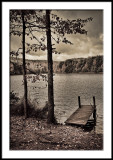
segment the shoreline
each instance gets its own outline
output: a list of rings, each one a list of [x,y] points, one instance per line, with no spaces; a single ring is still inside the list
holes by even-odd
[[[46,119],[30,118],[24,119],[24,117],[22,116],[11,116],[10,119],[10,150],[102,150],[103,148],[103,134],[98,134],[93,131],[95,130],[89,131],[91,132],[83,130],[82,128],[68,125],[54,124],[48,124],[46,123]]]
[[[77,72],[79,73],[75,72],[77,73],[52,73],[55,74],[68,74],[66,75],[71,74],[103,74],[103,72],[97,72],[99,73],[91,72]],[[23,77],[23,74],[10,74],[10,76],[15,76],[22,75]],[[40,73],[43,74],[49,74],[47,73]],[[28,75],[30,75],[30,73],[25,74]],[[31,75],[33,74],[32,72]],[[37,73],[36,72],[36,74],[37,74]]]

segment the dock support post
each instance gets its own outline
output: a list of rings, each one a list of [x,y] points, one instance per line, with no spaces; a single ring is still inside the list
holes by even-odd
[[[81,105],[80,96],[78,96],[78,103],[80,109],[81,107]]]
[[[95,100],[95,96],[93,96],[93,100],[94,110],[93,115],[95,126],[96,124],[96,105]]]

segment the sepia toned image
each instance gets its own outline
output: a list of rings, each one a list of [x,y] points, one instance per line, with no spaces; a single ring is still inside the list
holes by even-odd
[[[103,60],[103,10],[53,10],[31,10],[23,9],[25,10],[9,9],[10,25],[9,33],[10,35],[10,109],[10,150],[76,150],[74,151],[83,150],[103,150],[103,105],[103,71],[104,73]]]

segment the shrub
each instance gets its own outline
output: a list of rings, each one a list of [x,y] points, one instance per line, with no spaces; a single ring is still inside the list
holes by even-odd
[[[10,100],[11,102],[14,101],[18,102],[20,98],[15,95],[17,94],[13,92],[15,91],[11,91],[10,94]]]
[[[48,117],[47,116],[48,107],[47,102],[44,107],[40,108],[35,104],[31,103],[28,99],[27,107],[28,117],[44,118]],[[14,103],[10,104],[10,115],[17,116],[23,116],[24,114],[24,98],[22,98],[18,103]]]

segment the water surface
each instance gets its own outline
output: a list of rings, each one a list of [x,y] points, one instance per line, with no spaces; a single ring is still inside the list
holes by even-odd
[[[101,133],[103,132],[103,75],[101,74],[55,74],[54,79],[54,93],[55,111],[55,115],[59,123],[64,123],[67,119],[78,107],[78,96],[82,97],[81,98],[81,104],[93,104],[93,97],[94,95],[96,99],[97,113],[97,121],[96,132]],[[47,82],[46,82],[42,80],[34,82],[36,83],[31,83],[31,79],[29,82],[28,80],[28,96],[35,105],[42,107],[44,106],[46,101],[47,101]],[[19,97],[23,97],[23,91],[24,91],[22,83],[23,76],[21,75],[17,75],[15,76],[11,76],[11,91],[13,90],[14,92],[18,94]]]

